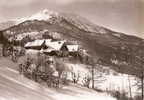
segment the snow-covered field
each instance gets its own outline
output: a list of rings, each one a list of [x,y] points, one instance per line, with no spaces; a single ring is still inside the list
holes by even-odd
[[[104,76],[106,80],[99,84],[99,88],[103,90],[116,90],[122,92],[120,93],[124,92],[127,93],[127,96],[130,96],[129,92],[130,94],[130,90],[131,91],[133,96],[136,96],[138,93],[136,85],[135,87],[136,81],[134,76],[131,76],[126,74],[122,74],[118,73],[118,75],[112,75],[114,74],[106,75]],[[131,90],[130,89],[131,86]]]
[[[6,63],[3,63],[8,61],[2,60],[0,60],[0,100],[116,100],[116,99],[112,97],[105,93],[99,93],[90,89],[88,89],[79,85],[75,85],[71,84],[69,86],[65,86],[61,89],[56,89],[48,88],[44,85],[36,83],[33,81],[26,78],[21,75],[19,75],[18,70],[17,72],[14,66],[13,68],[14,63],[13,66],[9,61],[6,65]],[[7,66],[7,64],[11,64],[12,66]]]
[[[120,91],[121,93],[123,92],[127,93],[128,96],[130,96],[130,88],[128,87],[131,87],[132,96],[134,96],[138,94],[138,91],[136,85],[135,87],[136,82],[136,78],[133,76],[125,74],[118,73],[110,69],[106,68],[108,72],[107,73],[105,72],[101,72],[97,70],[95,72],[96,76],[95,74],[95,87],[104,91]],[[80,75],[80,79],[79,83],[82,84],[82,79],[87,75],[91,76],[91,75],[87,68],[85,67],[88,67],[82,64],[68,64],[72,70],[73,71],[78,75],[79,73]]]
[[[18,71],[15,69],[18,67],[13,67],[16,65],[11,62],[6,60],[0,60],[0,100],[33,100],[31,99],[38,100],[69,100],[67,99],[72,100],[117,100],[105,93],[100,93],[86,88],[81,86],[83,78],[87,75],[90,75],[90,73],[86,67],[88,67],[82,64],[73,64],[67,63],[68,66],[70,70],[68,77],[70,80],[71,78],[71,72],[75,72],[77,76],[79,74],[80,76],[79,85],[76,85],[72,84],[68,86],[65,86],[61,89],[55,89],[47,88],[47,87],[44,83],[44,85],[36,83],[33,81],[28,79],[21,75],[19,75]],[[117,73],[110,69],[108,73],[102,73],[98,71],[95,73],[97,73],[95,83],[95,87],[102,90],[106,91],[110,91],[117,90],[121,92],[123,92],[123,91],[128,93],[127,95],[129,96],[129,90],[130,92],[129,86],[131,86],[132,92],[132,96],[135,96],[137,93],[137,87],[134,87],[135,82],[136,84],[135,77],[124,74]]]

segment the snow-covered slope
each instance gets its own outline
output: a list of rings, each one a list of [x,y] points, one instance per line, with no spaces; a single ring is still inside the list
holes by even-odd
[[[132,95],[135,96],[139,94],[141,92],[137,90],[138,88],[135,84],[137,83],[136,78],[135,76],[130,75],[126,74],[122,74],[115,71],[109,68],[105,67],[101,68],[97,68],[95,71],[95,88],[99,89],[103,91],[119,91],[121,93],[125,92],[128,95],[126,96],[130,96],[130,90],[132,93]],[[81,84],[83,84],[83,81],[84,77],[88,76],[91,77],[91,72],[86,68],[87,66],[83,64],[68,64],[66,65],[72,69],[71,71],[77,76],[79,75],[80,76],[79,79],[78,83]],[[69,79],[71,79],[71,74],[69,74]],[[131,86],[131,90],[130,89]]]
[[[51,11],[47,9],[44,10],[39,12],[29,17],[28,17],[17,19],[17,24],[19,24],[25,21],[30,20],[43,20],[47,21],[54,16],[54,17],[58,17],[59,14],[57,12]]]
[[[44,85],[39,84],[20,75],[19,74],[17,70],[16,69],[15,70],[16,66],[14,67],[15,64],[12,64],[12,62],[6,59],[1,58],[0,63],[0,100],[117,100],[105,93],[99,93],[90,89],[85,88],[78,85],[74,85],[72,84],[68,86],[65,86],[61,89],[56,89],[48,88]],[[9,66],[9,64],[11,64],[14,66]],[[8,63],[3,63],[3,62],[7,62]]]

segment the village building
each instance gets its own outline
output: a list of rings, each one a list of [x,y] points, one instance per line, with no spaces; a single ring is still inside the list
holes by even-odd
[[[64,40],[56,41],[52,41],[52,39],[44,39],[42,40],[37,40],[30,42],[28,42],[25,46],[26,50],[27,49],[39,50],[39,52],[52,56],[67,56],[69,55],[76,56],[78,52],[79,48],[79,46],[77,45],[67,45],[65,41]]]
[[[78,54],[79,46],[77,45],[67,45],[67,50],[68,48],[69,55],[74,56],[78,56]]]
[[[27,49],[33,49],[40,50],[45,47],[45,41],[51,41],[51,39],[46,39],[48,40],[42,39],[44,40],[37,40],[30,42],[27,43],[27,45],[26,43],[24,47]]]
[[[43,52],[48,54],[51,55],[60,55],[58,56],[63,55],[64,55],[68,53],[68,50],[65,44],[65,41],[53,41],[51,42],[45,42],[45,44],[47,48],[48,49],[43,50]]]
[[[69,52],[78,52],[79,46],[77,45],[67,45],[67,48]]]
[[[64,48],[65,41],[54,41],[50,42],[45,42],[45,44],[47,47],[48,48],[52,48],[56,51],[59,51],[64,49],[63,46]]]

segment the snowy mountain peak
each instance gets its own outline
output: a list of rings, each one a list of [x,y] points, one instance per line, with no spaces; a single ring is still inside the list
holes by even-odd
[[[46,9],[42,10],[44,11],[40,11],[40,12],[35,14],[30,17],[30,19],[44,20],[47,20],[53,16],[57,16],[58,14],[59,13]]]
[[[44,14],[48,14],[50,11],[51,10],[45,9],[43,11]]]
[[[40,12],[44,15],[58,15],[58,13],[54,11],[46,9],[44,9],[44,10]]]
[[[17,19],[19,20],[17,22],[18,24],[23,22],[27,20],[46,20],[47,21],[54,16],[57,17],[59,14],[56,12],[46,9],[44,9],[44,10],[37,13],[29,17]]]

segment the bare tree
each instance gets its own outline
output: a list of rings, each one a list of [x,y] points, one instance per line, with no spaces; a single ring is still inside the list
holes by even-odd
[[[128,74],[128,78],[129,88],[130,96],[131,100],[133,97],[132,96],[132,92],[131,85],[130,76]]]
[[[66,66],[63,61],[59,60],[54,60],[56,61],[55,66],[56,70],[58,73],[58,77],[59,81],[58,79],[58,84],[60,84],[60,83],[62,80],[61,81],[62,75],[66,70]]]
[[[136,52],[132,52],[131,56],[132,54],[132,61],[136,62],[133,64],[137,66],[134,66],[136,72],[135,76],[136,74],[136,78],[137,76],[140,80],[141,95],[142,100],[144,99],[144,65],[143,67],[144,63],[144,54],[143,50],[144,52],[144,47],[143,43],[140,43],[137,45]]]
[[[92,78],[88,75],[84,75],[86,76],[82,79],[84,80],[82,81],[84,86],[88,88],[89,88],[91,79]]]
[[[138,83],[140,84],[136,86],[140,86],[141,92],[141,96],[142,100],[144,99],[144,80],[143,82],[144,78],[144,65],[143,67],[144,63],[144,46],[142,42],[141,42],[135,46],[135,48],[127,46],[126,45],[125,49],[120,48],[118,51],[118,53],[119,55],[116,55],[117,57],[115,58],[119,60],[118,66],[119,64],[119,70],[121,73],[123,67],[124,69],[124,66],[126,71],[127,69],[127,73],[130,74],[134,75],[135,76],[139,79]],[[131,87],[129,83],[129,88],[131,97],[132,97],[131,88]],[[122,59],[118,59],[118,57],[119,56]],[[130,83],[130,79],[128,80],[129,82]]]
[[[71,72],[72,78],[74,84],[78,83],[78,82],[80,78],[80,73],[78,72],[79,73]]]

